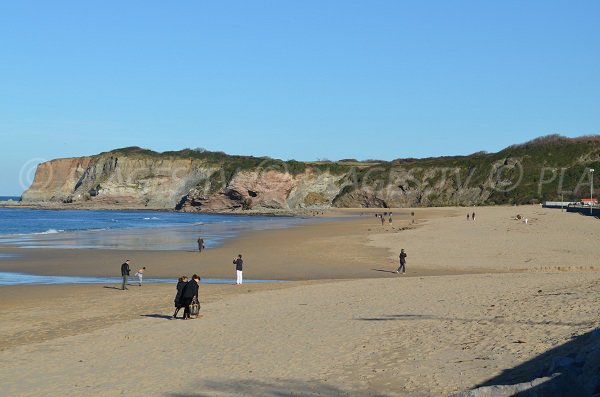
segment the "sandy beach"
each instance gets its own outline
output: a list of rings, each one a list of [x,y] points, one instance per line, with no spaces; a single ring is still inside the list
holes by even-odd
[[[247,233],[205,252],[133,251],[0,248],[0,253],[19,255],[0,260],[0,270],[51,275],[116,276],[123,259],[132,259],[132,268],[147,266],[147,277],[174,277],[195,273],[211,278],[233,278],[232,258],[238,253],[245,254],[245,278],[288,280],[284,283],[232,285],[201,285],[202,319],[190,321],[171,320],[174,284],[131,286],[128,292],[118,290],[116,285],[0,286],[0,394],[11,396],[118,396],[234,396],[239,395],[366,396],[445,396],[488,382],[516,383],[527,379],[553,357],[545,351],[576,348],[578,339],[600,324],[599,246],[600,223],[597,219],[534,206],[504,207],[415,209],[415,224],[408,209],[394,210],[393,224],[382,225],[373,215],[377,210],[338,210],[327,213],[333,220],[284,229]],[[395,274],[400,247],[408,253],[407,274]],[[466,214],[476,211],[476,221],[466,221]],[[517,213],[528,219],[528,225],[516,219]]]

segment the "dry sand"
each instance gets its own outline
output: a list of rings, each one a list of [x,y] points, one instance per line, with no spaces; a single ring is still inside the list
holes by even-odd
[[[307,225],[292,229],[248,234],[204,254],[192,253],[30,250],[16,261],[0,260],[0,270],[18,270],[44,274],[113,275],[124,255],[147,266],[151,276],[166,277],[198,271],[204,277],[232,277],[232,256],[240,250],[248,259],[245,277],[302,280],[286,283],[251,285],[201,285],[203,318],[191,321],[170,320],[174,285],[146,285],[121,292],[110,285],[0,287],[0,395],[15,396],[157,396],[312,395],[442,396],[466,389],[520,365],[514,380],[526,379],[542,361],[532,361],[541,354],[597,327],[600,319],[599,244],[593,244],[600,232],[598,219],[527,206],[515,207],[476,208],[476,222],[466,222],[467,209],[415,210],[417,223],[413,225],[408,210],[394,210],[394,224],[382,227],[371,213],[360,218]],[[399,248],[406,248],[408,255],[407,276],[394,275]],[[529,226],[513,219],[517,212],[529,218]],[[17,249],[4,249],[0,252],[22,252]]]

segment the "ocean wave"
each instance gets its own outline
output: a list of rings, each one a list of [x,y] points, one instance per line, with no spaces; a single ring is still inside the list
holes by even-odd
[[[43,232],[39,232],[33,233],[31,234],[39,235],[54,234],[63,232],[66,230],[58,229],[49,229]]]
[[[161,218],[155,217],[145,217],[142,219],[147,220],[158,220]]]

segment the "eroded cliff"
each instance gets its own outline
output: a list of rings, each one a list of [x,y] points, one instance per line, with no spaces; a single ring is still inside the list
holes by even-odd
[[[557,199],[574,200],[588,187],[589,168],[600,168],[600,138],[596,136],[575,139],[552,136],[508,148],[496,153],[478,153],[468,156],[361,162],[350,160],[335,162],[311,162],[283,161],[264,157],[230,156],[223,153],[192,150],[158,153],[138,148],[126,148],[87,157],[53,160],[39,165],[32,185],[22,196],[23,203],[89,207],[110,206],[124,208],[178,209],[185,211],[249,211],[294,210],[304,208],[353,207],[400,207],[528,203]]]

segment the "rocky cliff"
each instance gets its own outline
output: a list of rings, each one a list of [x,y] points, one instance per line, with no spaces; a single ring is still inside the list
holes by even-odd
[[[179,209],[185,211],[248,211],[294,210],[304,208],[351,207],[400,207],[529,203],[555,199],[575,200],[589,188],[589,168],[600,168],[600,137],[567,138],[550,136],[520,145],[512,146],[497,153],[478,153],[468,156],[360,162],[355,160],[307,163],[294,161],[283,161],[264,157],[230,156],[223,153],[192,150],[158,153],[138,148],[125,148],[88,157],[53,160],[39,165],[32,186],[21,196],[25,204],[48,204],[75,205],[87,207],[114,206],[126,208]]]
[[[149,156],[142,152],[121,153],[116,151],[89,157],[60,159],[49,161],[38,166],[32,186],[22,194],[22,201],[26,203],[49,203],[58,202],[66,204],[77,203],[92,207],[97,206],[116,205],[124,207],[145,207],[155,209],[173,209],[182,197],[201,181],[207,179],[216,169],[196,160],[167,156],[163,157]]]

